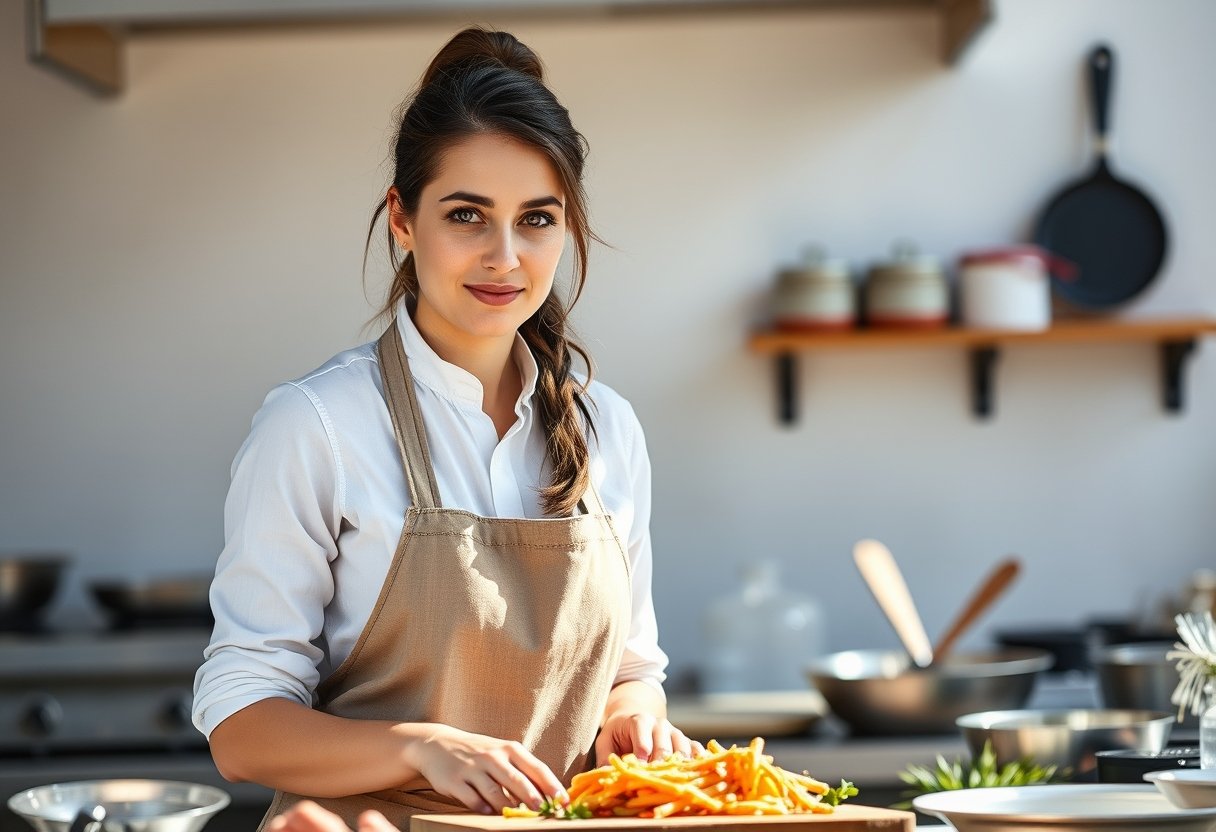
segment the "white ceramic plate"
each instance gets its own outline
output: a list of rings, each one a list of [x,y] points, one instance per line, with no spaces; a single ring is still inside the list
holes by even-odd
[[[1146,773],[1144,779],[1151,782],[1176,806],[1187,809],[1216,808],[1216,769],[1175,769]]]
[[[768,738],[804,734],[827,712],[826,702],[816,690],[799,691],[769,691],[709,694],[693,697],[672,697],[668,703],[668,719],[691,738],[702,741],[710,739],[750,739],[757,736]]]
[[[1099,830],[1103,832],[1149,832],[1154,829],[1175,832],[1216,832],[1216,809],[1179,809],[1153,788],[1146,785],[1098,784],[1067,784],[1058,785],[969,789],[918,796],[913,802],[916,810],[944,819],[960,832],[1023,832],[1036,829],[1042,832],[1062,832],[1074,830]]]

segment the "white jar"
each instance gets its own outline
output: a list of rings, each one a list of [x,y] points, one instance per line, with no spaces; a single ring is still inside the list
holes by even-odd
[[[1018,246],[972,252],[961,257],[959,274],[961,298],[961,319],[964,326],[976,328],[1040,331],[1051,327],[1050,285],[1048,271],[1050,254],[1034,246]]]

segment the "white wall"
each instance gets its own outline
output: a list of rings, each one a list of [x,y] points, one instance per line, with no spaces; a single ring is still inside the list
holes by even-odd
[[[552,83],[593,145],[589,184],[598,229],[616,248],[596,251],[578,323],[599,361],[600,377],[632,399],[647,429],[655,472],[656,597],[664,640],[679,673],[697,658],[699,607],[731,587],[738,563],[766,555],[784,562],[790,583],[815,594],[828,611],[832,647],[893,645],[847,556],[854,539],[877,535],[899,555],[932,632],[943,628],[963,590],[1007,551],[1025,556],[1026,574],[989,625],[1129,611],[1179,587],[1192,569],[1216,560],[1216,349],[1209,343],[1190,368],[1187,413],[1171,418],[1160,411],[1156,352],[1140,345],[1009,349],[999,366],[997,419],[981,424],[970,418],[962,351],[843,353],[803,362],[803,421],[792,430],[776,424],[771,365],[743,347],[776,270],[814,240],[864,266],[904,236],[947,258],[966,248],[1021,239],[1043,198],[1088,163],[1081,59],[1099,37],[1117,47],[1116,166],[1155,192],[1177,241],[1158,284],[1125,314],[1216,313],[1216,249],[1209,242],[1216,209],[1215,5],[1207,0],[1007,0],[960,67],[938,65],[935,20],[921,11],[777,13],[623,21],[505,21],[546,60]],[[378,259],[364,295],[359,270],[366,221],[385,184],[391,112],[456,24],[436,23],[138,36],[129,47],[130,89],[117,100],[99,100],[25,62],[20,3],[0,8],[0,549],[66,548],[78,562],[59,614],[83,616],[82,579],[124,571],[164,574],[209,570],[222,543],[221,508],[229,464],[266,389],[370,335],[362,329],[385,282]]]

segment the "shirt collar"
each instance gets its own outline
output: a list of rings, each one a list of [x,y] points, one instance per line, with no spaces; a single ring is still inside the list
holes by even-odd
[[[396,321],[409,362],[410,371],[415,380],[425,385],[439,395],[479,410],[483,407],[483,388],[480,382],[472,373],[439,357],[419,332],[409,312],[407,301],[403,298],[396,306]],[[511,354],[521,372],[523,387],[515,408],[516,413],[521,415],[530,408],[538,376],[538,365],[523,337],[517,333]]]

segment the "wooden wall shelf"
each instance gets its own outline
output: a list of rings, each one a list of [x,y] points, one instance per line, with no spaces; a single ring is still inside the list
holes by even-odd
[[[1172,318],[1140,320],[1086,319],[1056,321],[1049,330],[1038,332],[969,329],[953,327],[937,330],[906,331],[887,329],[859,329],[840,332],[806,333],[763,331],[752,334],[748,346],[753,353],[775,357],[778,376],[779,415],[782,423],[793,424],[797,418],[795,395],[798,354],[863,349],[897,349],[931,347],[955,347],[970,351],[971,371],[972,411],[979,418],[989,418],[993,412],[993,379],[1000,350],[1006,346],[1026,344],[1082,344],[1144,342],[1157,345],[1162,355],[1162,384],[1163,406],[1169,412],[1181,412],[1184,400],[1183,371],[1200,338],[1206,335],[1216,335],[1216,318]]]

